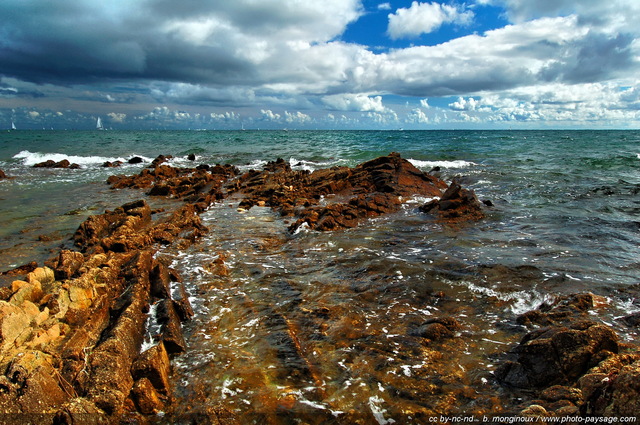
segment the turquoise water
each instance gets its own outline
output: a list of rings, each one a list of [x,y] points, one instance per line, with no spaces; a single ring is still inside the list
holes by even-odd
[[[481,405],[508,405],[511,395],[493,381],[491,374],[500,356],[523,336],[515,317],[561,294],[590,291],[602,297],[593,318],[612,326],[624,341],[637,341],[638,329],[625,327],[615,318],[640,310],[640,131],[402,131],[69,132],[0,132],[0,168],[13,179],[0,181],[0,271],[34,260],[41,262],[69,243],[69,237],[86,217],[143,196],[138,190],[110,190],[105,182],[109,175],[137,173],[159,154],[174,155],[173,166],[194,166],[185,156],[194,152],[197,163],[231,163],[246,171],[282,156],[296,168],[313,169],[358,163],[395,151],[426,172],[439,166],[442,179],[455,178],[493,204],[484,220],[453,229],[443,226],[417,210],[424,199],[410,198],[399,212],[362,223],[359,227],[340,232],[287,234],[287,220],[265,207],[238,212],[235,199],[213,206],[201,216],[210,232],[184,251],[169,246],[159,252],[182,276],[196,315],[184,328],[189,352],[173,360],[177,416],[167,416],[167,423],[179,423],[175,417],[221,403],[246,423],[352,423],[354,416],[372,423],[405,423],[407,412],[468,413]],[[460,333],[433,350],[411,334],[411,327],[437,316],[454,316],[461,326]],[[32,168],[38,161],[66,159],[81,165],[79,171]],[[141,155],[145,164],[102,169],[104,161],[125,160]],[[228,272],[222,276],[211,272],[221,261]]]

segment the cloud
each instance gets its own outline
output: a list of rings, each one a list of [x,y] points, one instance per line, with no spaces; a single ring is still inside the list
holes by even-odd
[[[420,123],[424,124],[429,122],[429,118],[427,116],[424,111],[423,111],[419,108],[414,108],[407,116],[407,122],[412,123]]]
[[[391,7],[390,3],[386,2],[387,3],[382,3],[377,6],[378,10],[391,10],[392,7]]]
[[[268,121],[273,121],[277,122],[281,120],[281,115],[273,112],[272,110],[261,110],[261,115],[263,120]]]
[[[457,101],[449,104],[450,109],[457,111],[473,111],[477,109],[478,103],[475,98],[469,98],[465,100],[463,97],[459,97]]]
[[[366,112],[370,111],[375,112],[385,112],[386,110],[382,103],[382,97],[378,96],[370,97],[363,94],[341,94],[322,97],[323,102],[332,109],[344,111],[355,111]]]
[[[393,39],[418,37],[422,34],[427,34],[437,30],[442,24],[452,23],[460,25],[466,25],[470,23],[474,16],[473,12],[469,10],[465,11],[450,5],[442,4],[434,2],[430,3],[420,3],[414,0],[410,7],[397,9],[395,13],[389,15],[388,35]]]
[[[296,124],[304,124],[312,122],[312,118],[308,115],[298,111],[294,113],[290,113],[287,111],[285,111],[285,120],[287,123]]]
[[[123,123],[126,119],[127,115],[123,113],[119,113],[112,112],[107,114],[107,115],[110,119],[110,120],[116,123]]]

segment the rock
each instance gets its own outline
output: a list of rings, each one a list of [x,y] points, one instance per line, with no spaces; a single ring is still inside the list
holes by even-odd
[[[34,270],[38,267],[38,266],[37,262],[33,261],[26,264],[10,270],[0,273],[0,275],[6,276],[10,276],[25,275]]]
[[[84,256],[82,253],[76,251],[62,250],[52,265],[54,270],[55,278],[59,280],[71,279],[79,270],[85,261]]]
[[[196,159],[196,155],[192,153],[188,155],[187,158],[190,161],[195,161]]]
[[[155,168],[173,158],[172,154],[167,156],[163,155],[159,155],[159,156],[155,158],[152,162],[150,166],[150,168]]]
[[[592,323],[579,325],[585,329],[573,329],[565,327],[550,327],[531,332],[526,335],[517,347],[512,350],[515,360],[506,362],[497,369],[495,373],[496,377],[505,384],[521,388],[542,388],[550,385],[571,383],[587,371],[603,355],[607,353],[616,353],[618,349],[617,335],[608,327]]]
[[[583,376],[579,381],[586,403],[586,413],[591,415],[604,416],[636,416],[640,411],[640,355],[636,353],[632,355],[621,355],[609,362],[605,362]]]
[[[70,163],[68,159],[64,159],[56,163],[54,160],[49,160],[36,164],[32,167],[37,168],[62,168],[77,169],[82,168],[78,164],[74,163]]]
[[[102,167],[107,168],[114,168],[119,167],[124,163],[121,161],[117,160],[117,161],[110,162],[112,161],[107,161],[102,164]]]
[[[139,156],[135,156],[131,158],[127,161],[127,163],[132,164],[139,164],[145,161],[140,157]]]
[[[573,403],[580,403],[583,398],[581,389],[558,385],[554,385],[547,388],[540,393],[540,397],[545,400],[552,402],[563,400],[567,400]]]
[[[539,405],[531,405],[523,410],[522,409],[521,416],[525,417],[534,418],[540,418],[547,417],[550,415],[549,414],[545,408]]]
[[[166,349],[169,354],[180,354],[186,352],[186,343],[182,332],[180,318],[176,310],[173,300],[161,300],[157,309],[157,319],[161,326],[162,340]]]
[[[145,379],[149,380],[150,382],[157,391],[165,396],[169,396],[171,392],[170,369],[170,361],[163,342],[161,342],[156,345],[141,353],[134,363],[132,369],[132,375],[136,380]]]
[[[8,178],[4,171],[0,169],[0,180],[2,179],[6,179]]]
[[[453,181],[439,199],[433,200],[420,207],[420,210],[426,213],[435,214],[442,220],[453,223],[464,220],[478,220],[485,217],[480,204],[473,190],[463,189],[458,182]]]
[[[449,317],[445,317],[441,318],[433,318],[426,321],[420,326],[410,331],[409,335],[416,336],[432,340],[439,340],[445,338],[449,338],[454,336],[456,331],[462,329],[459,323],[455,318]]]
[[[53,420],[55,425],[108,425],[110,422],[105,412],[101,410],[92,402],[84,398],[79,397],[71,400],[64,404],[56,413]]]
[[[626,325],[630,327],[639,327],[640,325],[640,312],[636,312],[623,317],[617,319],[617,320],[622,322]]]
[[[142,378],[136,382],[132,389],[132,397],[138,409],[142,414],[149,415],[154,415],[164,410],[165,405],[162,401],[160,396],[155,388],[147,378]]]

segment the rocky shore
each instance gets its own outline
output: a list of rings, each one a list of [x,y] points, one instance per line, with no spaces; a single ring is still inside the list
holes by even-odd
[[[170,211],[155,210],[143,199],[86,219],[73,236],[74,250],[63,250],[44,265],[31,264],[11,272],[16,278],[10,287],[0,288],[0,422],[9,423],[70,424],[103,423],[153,423],[158,413],[172,411],[171,358],[188,350],[180,326],[193,315],[186,290],[178,273],[155,257],[159,247],[170,245],[185,249],[208,231],[198,216],[215,202],[238,202],[238,209],[247,210],[255,206],[269,207],[288,219],[291,234],[305,228],[320,231],[339,231],[361,225],[365,220],[398,211],[407,199],[418,196],[427,200],[420,209],[426,218],[451,226],[483,219],[487,207],[456,181],[448,184],[436,176],[421,171],[394,153],[353,167],[336,167],[310,172],[293,170],[288,162],[278,159],[261,169],[242,173],[234,166],[202,164],[192,168],[176,168],[166,164],[168,157],[160,156],[147,168],[135,176],[113,175],[107,182],[114,189],[130,188],[140,190],[147,197],[165,197],[181,201]],[[599,298],[589,294],[580,294],[560,299],[516,318],[520,325],[529,329],[518,345],[504,354],[493,377],[505,390],[522,394],[522,402],[501,412],[521,416],[634,416],[640,412],[640,357],[637,347],[622,343],[612,328],[596,321]],[[455,338],[460,326],[454,318],[435,318],[411,330],[418,337],[431,340]],[[212,411],[206,423],[240,423],[237,418]],[[160,330],[145,342],[150,311]],[[41,166],[71,168],[71,164],[47,163]],[[639,325],[635,317],[628,317],[629,326]]]

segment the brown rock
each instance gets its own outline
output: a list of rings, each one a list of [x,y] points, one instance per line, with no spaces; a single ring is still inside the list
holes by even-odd
[[[160,343],[141,353],[134,363],[132,369],[132,375],[136,380],[145,379],[149,380],[157,391],[165,396],[169,395],[171,391],[170,370],[170,361],[164,345],[161,341]]]
[[[618,346],[617,335],[610,329],[602,325],[591,324],[585,329],[581,330],[562,327],[545,328],[528,333],[521,342],[512,352],[516,357],[515,361],[507,361],[497,369],[495,373],[499,380],[511,386],[523,388],[539,388],[551,385],[569,383],[574,381],[587,371],[599,357],[602,353],[617,352]]]
[[[161,300],[157,309],[157,316],[158,322],[162,324],[161,328],[162,340],[166,349],[169,354],[180,354],[186,352],[186,343],[182,332],[180,318],[176,310],[175,305],[173,300]]]
[[[7,177],[7,176],[4,171],[0,169],[0,179],[6,179]]]
[[[481,207],[481,204],[472,190],[463,189],[458,182],[453,181],[439,199],[431,201],[421,207],[420,210],[426,213],[436,214],[442,220],[454,223],[463,220],[477,220],[483,218],[484,214]]]
[[[85,261],[83,254],[79,252],[66,250],[62,250],[54,261],[53,268],[54,268],[55,278],[59,280],[71,279],[78,271]]]
[[[149,415],[153,415],[165,409],[165,405],[160,396],[150,381],[146,378],[142,378],[136,382],[132,389],[132,397],[138,409],[142,414]]]

